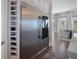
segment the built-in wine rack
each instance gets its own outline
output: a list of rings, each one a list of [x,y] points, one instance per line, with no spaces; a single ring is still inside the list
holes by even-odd
[[[8,44],[9,47],[8,52],[9,50],[8,59],[19,59],[20,52],[19,54],[20,48],[20,43],[19,45],[20,41],[20,0],[9,0],[9,5],[8,3],[9,7],[9,11],[8,9],[9,13],[9,41],[8,39],[9,43],[8,41],[9,46]]]

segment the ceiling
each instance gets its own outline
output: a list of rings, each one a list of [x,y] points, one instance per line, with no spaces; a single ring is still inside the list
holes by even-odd
[[[63,12],[68,11],[74,9],[78,8],[77,7],[77,0],[53,0],[52,10],[52,14]]]
[[[23,0],[21,1],[25,1],[25,2],[30,4],[36,7],[42,11],[46,13],[49,13],[50,4],[52,1],[52,14],[63,12],[68,11],[74,9],[78,8],[77,7],[77,0]]]

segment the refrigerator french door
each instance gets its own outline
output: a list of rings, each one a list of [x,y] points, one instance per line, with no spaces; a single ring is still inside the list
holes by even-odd
[[[8,45],[9,49],[8,48],[9,54],[9,58],[7,59],[34,59],[39,55],[45,51],[45,50],[49,48],[49,44],[48,31],[48,17],[40,14],[40,11],[36,8],[24,2],[22,2],[19,0],[11,0],[9,1],[10,3],[9,10],[11,14],[9,16],[10,20],[9,27],[11,28],[8,28],[12,31],[9,32],[9,37],[10,37]]]

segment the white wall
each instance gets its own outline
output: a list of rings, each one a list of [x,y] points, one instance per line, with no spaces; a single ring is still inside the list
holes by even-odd
[[[5,0],[1,0],[1,42],[3,42],[5,43],[1,45],[1,59],[7,59],[7,2],[9,1]]]
[[[63,12],[68,11],[74,9],[78,8],[77,7],[77,0],[53,0],[53,4],[52,9],[53,7],[52,12],[52,14]]]

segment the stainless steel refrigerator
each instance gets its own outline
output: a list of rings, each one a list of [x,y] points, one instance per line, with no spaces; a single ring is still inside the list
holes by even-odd
[[[27,3],[24,7],[23,5],[21,11],[22,9],[22,13],[21,17],[22,15],[21,22],[21,30],[20,39],[21,37],[20,44],[21,42],[20,47],[21,51],[20,49],[21,57],[21,59],[31,59],[32,57],[32,59],[39,55],[40,54],[45,50],[47,49],[49,45],[48,32],[48,17],[46,16],[41,15],[37,16],[36,15],[35,13],[37,12],[33,9],[35,8],[29,5]],[[25,16],[24,12],[27,13],[28,12],[27,16],[26,14]],[[27,10],[29,7],[29,11]],[[38,13],[39,13],[39,12],[37,9]],[[33,15],[31,14],[34,13]],[[30,13],[31,12],[33,13]]]

